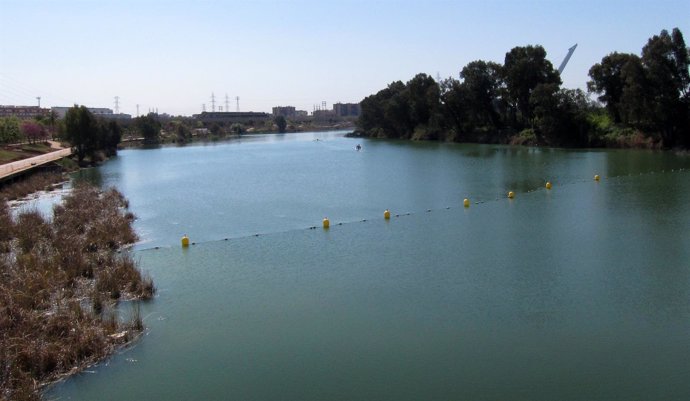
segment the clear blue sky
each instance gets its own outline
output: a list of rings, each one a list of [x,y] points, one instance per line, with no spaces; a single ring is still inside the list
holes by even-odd
[[[225,105],[225,95],[229,95],[231,110],[235,110],[234,96],[239,96],[241,111],[270,111],[272,106],[289,105],[312,112],[313,106],[326,100],[328,109],[334,102],[356,102],[397,80],[407,81],[418,73],[458,77],[458,73],[468,62],[479,59],[503,63],[505,53],[515,46],[541,44],[556,68],[574,43],[579,45],[562,77],[566,88],[586,88],[588,69],[611,51],[640,53],[648,38],[664,29],[680,28],[690,45],[690,0],[635,1],[577,0],[398,1],[394,0],[285,1],[75,0],[44,1],[22,0],[0,0],[0,104],[36,104],[35,96],[42,96],[41,106],[67,106],[75,103],[95,107],[114,107],[114,96],[120,96],[120,112],[135,114],[138,103],[142,113],[156,107],[162,113],[190,115],[199,112],[203,103],[210,109],[212,91],[217,97],[216,107]]]

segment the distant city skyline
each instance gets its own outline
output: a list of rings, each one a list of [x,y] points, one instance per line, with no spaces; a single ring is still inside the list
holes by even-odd
[[[503,63],[504,55],[514,46],[543,45],[554,68],[558,67],[572,45],[579,44],[562,75],[563,87],[586,89],[589,68],[613,51],[639,54],[649,38],[664,29],[680,28],[690,42],[690,1],[632,1],[526,1],[522,0],[446,1],[343,0],[337,2],[297,1],[232,1],[210,0],[196,1],[0,0],[0,104],[36,105],[40,96],[41,107],[82,105],[115,109],[134,116],[153,110],[174,115],[190,115],[202,112],[202,103],[211,112],[211,94],[215,94],[216,110],[235,111],[237,96],[241,111],[270,112],[274,106],[290,106],[310,112],[325,101],[329,110],[334,103],[355,103],[398,80],[406,82],[418,73],[458,78],[458,72],[469,62],[479,59]]]

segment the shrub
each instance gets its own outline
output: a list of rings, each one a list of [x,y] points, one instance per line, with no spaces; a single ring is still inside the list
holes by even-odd
[[[92,187],[80,186],[67,196],[62,204],[54,208],[52,220],[48,220],[36,211],[23,212],[13,220],[5,201],[0,207],[0,250],[6,255],[0,255],[0,400],[38,400],[40,387],[45,384],[97,361],[110,353],[116,346],[136,337],[131,331],[144,329],[140,314],[133,322],[120,323],[110,308],[113,303],[107,301],[125,297],[132,299],[147,299],[153,296],[155,288],[150,277],[143,277],[136,263],[129,254],[116,255],[114,250],[137,239],[131,225],[132,217],[126,213],[127,200],[114,189],[102,192]]]
[[[534,130],[530,128],[522,130],[518,135],[512,137],[510,141],[510,145],[524,145],[533,146],[538,145],[538,141],[537,136]]]

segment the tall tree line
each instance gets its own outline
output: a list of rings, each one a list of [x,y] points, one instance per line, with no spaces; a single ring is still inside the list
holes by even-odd
[[[666,30],[651,38],[643,49],[641,57],[629,54],[612,53],[603,58],[601,63],[594,65],[589,73],[588,91],[596,94],[603,107],[590,100],[583,90],[562,88],[560,76],[546,57],[546,51],[540,45],[516,47],[506,53],[503,64],[480,60],[469,63],[460,71],[459,79],[449,78],[438,82],[426,74],[419,74],[406,83],[398,81],[361,101],[361,116],[358,122],[358,132],[365,136],[391,138],[489,142],[493,143],[515,141],[525,137],[531,142],[554,146],[597,146],[602,144],[602,137],[612,134],[629,133],[631,129],[640,132],[667,147],[688,146],[688,130],[690,126],[690,87],[688,51],[680,31],[676,28],[670,35]],[[602,123],[602,111],[611,123]]]
[[[658,134],[666,147],[679,146],[690,147],[690,77],[689,72],[690,60],[689,53],[680,30],[675,28],[670,35],[665,29],[658,35],[651,37],[643,48],[641,56],[614,52],[604,57],[601,62],[593,66],[588,73],[592,80],[587,84],[590,91],[599,95],[599,100],[604,104],[609,115],[614,121],[650,133]]]

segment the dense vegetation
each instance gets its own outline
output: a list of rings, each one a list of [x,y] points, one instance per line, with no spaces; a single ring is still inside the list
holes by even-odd
[[[109,121],[98,119],[84,106],[74,106],[68,110],[60,125],[60,134],[61,138],[70,142],[78,159],[78,163],[81,165],[87,155],[92,163],[98,160],[97,156],[97,152],[105,152],[106,156],[115,154],[117,147],[121,140],[122,132],[121,128],[116,121]]]
[[[69,179],[63,171],[50,171],[48,172],[41,172],[29,175],[10,183],[3,183],[0,186],[0,202],[4,199],[11,200],[21,199],[33,193],[44,190],[51,190],[58,185],[65,182]]]
[[[78,187],[54,210],[52,219],[48,220],[36,211],[24,212],[13,218],[5,201],[0,204],[0,400],[39,400],[42,385],[79,370],[101,359],[136,336],[143,328],[141,319],[135,311],[130,321],[121,322],[114,309],[115,302],[121,299],[151,298],[155,290],[151,278],[143,277],[130,255],[115,252],[124,245],[136,241],[136,236],[131,226],[132,215],[126,212],[127,201],[114,189],[103,192],[86,186]]]
[[[15,117],[4,117],[0,119],[0,144],[7,144],[21,142],[36,143],[49,139],[55,129],[55,120],[51,118],[50,119],[40,118],[36,120],[23,121]]]
[[[515,47],[506,54],[503,64],[479,60],[469,63],[460,71],[460,80],[449,78],[438,82],[426,74],[419,74],[406,83],[396,81],[362,101],[357,134],[369,137],[536,144],[555,146],[605,146],[690,147],[690,78],[688,74],[690,59],[681,31],[674,29],[671,35],[665,30],[649,39],[640,55],[612,53],[590,69],[588,88],[604,106],[590,100],[587,93],[579,89],[562,89],[560,76],[547,59],[545,50],[540,46]]]

